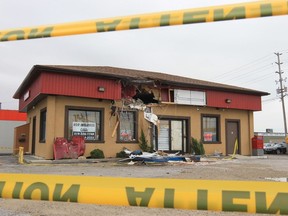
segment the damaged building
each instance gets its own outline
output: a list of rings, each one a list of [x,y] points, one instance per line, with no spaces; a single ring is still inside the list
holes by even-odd
[[[207,154],[212,154],[217,151],[225,155],[233,153],[236,139],[238,143],[237,153],[244,155],[252,155],[251,139],[254,135],[253,124],[253,113],[261,110],[261,97],[269,93],[234,86],[204,81],[162,73],[110,67],[89,66],[34,65],[14,95],[14,99],[19,99],[19,111],[27,113],[27,127],[29,127],[29,152],[34,155],[53,160],[53,145],[55,138],[62,137],[68,140],[73,136],[82,135],[85,140],[85,156],[89,156],[90,152],[95,149],[101,149],[106,157],[113,157],[125,147],[134,150],[139,149],[139,138],[142,130],[148,142],[154,149],[169,152],[181,151],[183,153],[190,153],[191,136],[202,140]]]

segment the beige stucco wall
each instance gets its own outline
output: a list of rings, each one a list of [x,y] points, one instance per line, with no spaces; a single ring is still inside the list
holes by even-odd
[[[86,143],[86,147],[85,156],[89,156],[91,151],[98,148],[104,151],[105,157],[115,157],[117,152],[119,152],[125,147],[134,150],[139,149],[138,143],[116,143],[117,135],[112,138],[112,133],[115,127],[116,121],[116,117],[110,118],[110,112],[111,100],[103,100],[84,98],[57,96],[49,96],[40,102],[32,109],[28,111],[28,117],[31,124],[34,115],[36,118],[36,142],[35,155],[49,159],[53,159],[53,148],[54,138],[59,137],[64,137],[65,119],[65,106],[100,108],[104,108],[104,143]],[[154,106],[152,109],[155,114],[163,116],[173,116],[190,117],[191,130],[190,132],[193,137],[200,139],[201,135],[201,114],[215,114],[220,115],[221,126],[221,144],[205,144],[206,154],[212,154],[216,151],[226,154],[226,149],[225,120],[227,119],[240,120],[240,131],[241,139],[239,145],[241,145],[241,154],[246,155],[250,155],[252,151],[251,146],[251,139],[253,135],[253,112],[240,110],[220,109],[205,107],[199,107],[183,105],[167,104],[162,104],[159,106]],[[40,110],[47,107],[46,143],[39,143]],[[150,127],[148,122],[143,119],[143,112],[139,110],[138,123],[138,138],[142,128],[147,138],[150,144]],[[30,137],[32,137],[32,124],[30,125]],[[29,148],[31,152],[32,139],[30,139]],[[120,100],[115,105],[121,105]]]
[[[253,112],[244,110],[223,109],[219,109],[207,107],[200,107],[184,105],[166,104],[161,106],[153,108],[153,112],[158,115],[177,116],[191,117],[190,121],[191,127],[191,136],[200,139],[201,137],[201,114],[211,114],[220,115],[221,140],[221,144],[204,144],[206,154],[212,154],[216,152],[222,152],[225,156],[226,152],[226,129],[225,120],[229,119],[238,120],[240,121],[240,139],[239,143],[242,155],[251,155],[252,150],[251,147],[251,140],[254,134],[253,129],[254,128],[253,121]]]
[[[45,154],[50,153],[51,153],[51,149],[44,143],[40,143],[39,140],[39,135],[40,117],[40,111],[45,108],[47,107],[47,100],[41,100],[37,105],[33,106],[33,108],[27,112],[28,118],[30,125],[29,138],[30,136],[29,145],[29,150],[31,153],[32,149],[33,131],[33,118],[36,117],[36,123],[35,128],[36,126],[35,141],[35,155],[40,156],[42,156],[42,153],[45,152]],[[49,126],[47,124],[47,129],[48,131],[45,133],[49,133]],[[47,118],[49,118],[49,115],[47,111]]]
[[[110,110],[111,112],[111,101],[109,100],[87,99],[83,98],[67,97],[57,97],[56,103],[57,109],[57,114],[55,122],[55,137],[60,136],[64,136],[64,126],[65,106],[69,106],[99,108],[104,108],[104,143],[86,143],[86,147],[85,156],[90,156],[90,152],[95,149],[100,149],[104,151],[105,157],[115,157],[117,153],[124,149],[122,147],[126,147],[132,150],[138,149],[138,143],[116,143],[117,135],[116,133],[114,137],[111,137],[116,124],[116,117],[114,116],[111,117]],[[139,126],[144,121],[139,119]]]
[[[112,138],[112,133],[115,127],[116,121],[116,117],[110,118],[110,112],[111,100],[104,100],[81,98],[71,97],[57,96],[49,96],[43,100],[39,103],[33,109],[28,112],[28,117],[31,123],[34,116],[36,116],[36,142],[35,155],[49,159],[53,159],[53,145],[55,137],[64,137],[65,131],[65,106],[85,107],[96,108],[104,108],[104,143],[86,143],[85,156],[90,156],[90,152],[95,149],[100,149],[104,151],[105,157],[115,157],[117,153],[121,151],[125,147],[134,150],[139,149],[138,143],[116,143],[117,135]],[[46,137],[46,143],[39,143],[40,110],[46,107],[47,105],[47,114]],[[30,124],[30,135],[32,138],[32,124]],[[140,127],[143,123],[143,120],[139,118],[139,122]],[[32,139],[30,139],[30,152],[32,148]]]

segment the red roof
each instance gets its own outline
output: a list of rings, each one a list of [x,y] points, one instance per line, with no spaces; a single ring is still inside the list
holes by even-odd
[[[138,70],[121,68],[102,66],[80,66],[58,65],[34,65],[12,98],[19,99],[23,93],[24,94],[28,87],[43,71],[53,73],[59,73],[72,75],[81,76],[95,77],[100,76],[103,78],[110,78],[119,79],[143,83],[151,81],[159,81],[160,83],[192,88],[216,90],[228,92],[256,95],[262,96],[269,95],[269,93],[235,86],[224,84],[219,83],[211,82],[174,75],[170,75],[165,73],[154,72]]]
[[[20,112],[17,110],[0,110],[0,122],[1,120],[18,121],[26,121],[27,119],[27,114],[22,112]]]

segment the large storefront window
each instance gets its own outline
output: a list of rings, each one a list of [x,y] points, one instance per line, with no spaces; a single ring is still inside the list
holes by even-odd
[[[135,142],[137,139],[137,132],[136,123],[137,119],[136,116],[136,112],[126,111],[122,111],[124,112],[120,112],[119,117],[120,125],[119,123],[118,140],[120,142]]]
[[[66,108],[67,122],[66,121],[67,127],[67,131],[66,131],[68,140],[69,138],[70,140],[72,136],[84,136],[85,140],[85,141],[92,142],[103,141],[103,110],[101,109],[78,108]]]
[[[203,115],[202,118],[202,138],[204,142],[220,142],[220,133],[219,116],[205,115]]]

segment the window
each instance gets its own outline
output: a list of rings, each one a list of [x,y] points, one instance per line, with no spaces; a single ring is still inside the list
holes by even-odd
[[[185,90],[175,89],[174,92],[174,102],[177,104],[197,105],[205,106],[206,104],[206,93],[202,91],[197,91]]]
[[[219,121],[220,117],[219,116],[211,115],[203,115],[202,118],[202,139],[204,143],[214,142],[220,142],[220,124],[219,126],[220,119]]]
[[[202,91],[191,90],[173,89],[161,89],[161,98],[162,102],[170,102],[178,104],[191,105],[196,105],[205,106],[206,104],[206,92]]]
[[[136,114],[138,113],[131,111],[124,111],[119,113],[119,121],[118,140],[120,142],[136,142],[137,140],[137,133],[136,120],[137,122]]]
[[[46,114],[47,112],[46,107],[44,110],[43,108],[40,112],[40,129],[39,138],[40,140],[38,141],[42,142],[45,142],[46,138]]]
[[[104,126],[103,119],[103,109],[83,108],[66,107],[66,128],[68,128],[64,131],[66,132],[66,136],[69,140],[73,136],[84,136],[86,142],[103,142],[104,137],[103,136],[103,130]]]

